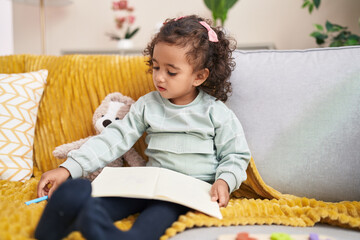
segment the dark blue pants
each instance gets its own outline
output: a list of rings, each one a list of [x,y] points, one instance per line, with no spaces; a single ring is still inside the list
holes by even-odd
[[[69,180],[62,184],[54,193],[48,203],[38,224],[35,234],[36,239],[56,240],[67,236],[71,231],[80,231],[87,240],[116,239],[122,239],[129,240],[134,239],[139,240],[144,239],[149,240],[154,239],[158,240],[179,216],[187,212],[188,208],[177,204],[164,201],[141,199],[114,197],[95,198],[91,197],[91,185],[88,180],[79,179],[75,180]],[[115,227],[114,222],[139,212],[140,214],[132,227],[129,231],[122,231]]]

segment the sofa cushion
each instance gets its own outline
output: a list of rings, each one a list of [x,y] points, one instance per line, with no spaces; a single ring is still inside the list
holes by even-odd
[[[32,176],[33,166],[33,149],[34,131],[39,103],[44,89],[48,72],[47,70],[39,70],[41,71],[18,74],[0,74],[0,179],[4,179],[14,181],[23,181],[28,179]]]
[[[229,107],[233,109],[242,123],[254,158],[260,174],[266,183],[280,192],[328,201],[353,200],[360,200],[360,140],[360,47],[331,48],[287,51],[274,50],[260,51],[236,51],[234,55],[236,62],[236,68],[231,77],[233,88],[233,93],[228,102]]]

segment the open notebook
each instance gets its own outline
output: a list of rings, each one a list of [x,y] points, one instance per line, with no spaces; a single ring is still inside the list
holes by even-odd
[[[152,167],[105,167],[103,170],[92,183],[92,196],[97,197],[112,197],[116,196],[123,197],[154,199],[168,201],[183,205],[217,218],[223,219],[217,202],[211,201],[210,192],[211,184],[200,180],[168,169]]]

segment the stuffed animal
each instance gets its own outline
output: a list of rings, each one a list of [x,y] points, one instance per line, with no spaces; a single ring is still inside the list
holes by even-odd
[[[131,97],[124,96],[120,93],[116,92],[107,95],[100,105],[95,111],[93,117],[93,124],[97,134],[101,133],[106,127],[114,121],[121,119],[126,115],[134,101]],[[132,148],[122,156],[107,165],[107,166],[112,167],[120,167],[124,165],[124,159],[129,166],[144,166],[146,162],[136,151],[134,148]],[[91,136],[78,140],[71,143],[64,144],[56,147],[52,154],[57,158],[62,159],[66,159],[68,153],[72,150],[77,149],[88,140]],[[84,177],[91,181],[102,171],[102,167],[94,172]]]

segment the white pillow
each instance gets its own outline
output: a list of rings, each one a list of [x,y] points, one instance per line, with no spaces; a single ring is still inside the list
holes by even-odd
[[[41,70],[36,72],[9,74],[0,74],[0,179],[4,179],[14,181],[23,181],[28,179],[32,176],[33,168],[33,146],[34,132],[37,116],[38,107],[42,96],[48,74],[48,70]]]
[[[360,200],[360,46],[354,47],[328,48],[303,50],[273,50],[248,52],[236,51],[234,55],[236,59],[236,68],[231,77],[233,88],[233,94],[227,103],[236,113],[242,124],[253,156],[261,176],[267,184],[283,193],[329,201],[352,200]]]

